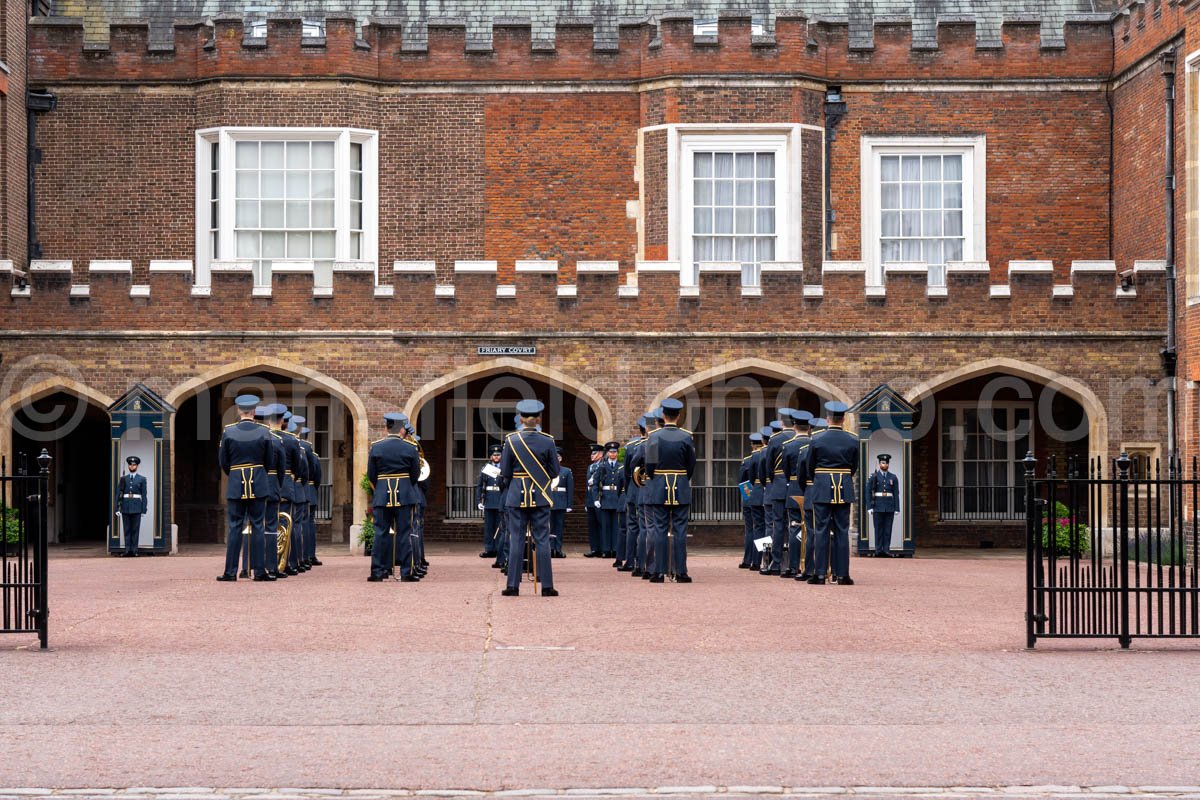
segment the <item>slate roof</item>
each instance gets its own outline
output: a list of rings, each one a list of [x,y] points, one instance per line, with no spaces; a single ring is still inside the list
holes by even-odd
[[[553,40],[555,20],[592,20],[597,40],[615,41],[619,22],[627,20],[657,20],[663,13],[688,11],[697,19],[715,19],[723,12],[750,15],[770,33],[778,13],[799,11],[811,19],[828,19],[848,22],[852,46],[870,46],[875,22],[912,21],[914,46],[935,46],[938,20],[975,21],[978,41],[999,43],[1001,24],[1007,20],[1039,21],[1044,46],[1061,45],[1064,24],[1070,19],[1104,20],[1111,16],[1115,0],[53,0],[53,14],[83,18],[90,37],[107,38],[107,23],[114,19],[140,18],[150,22],[152,40],[171,39],[173,21],[232,13],[260,17],[270,14],[299,14],[318,18],[329,12],[352,13],[363,23],[370,17],[389,17],[405,22],[405,40],[422,41],[430,20],[456,20],[466,23],[468,43],[489,43],[493,20],[528,19],[534,40]]]

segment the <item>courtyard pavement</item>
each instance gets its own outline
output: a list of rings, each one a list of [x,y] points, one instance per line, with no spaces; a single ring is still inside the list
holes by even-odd
[[[577,555],[553,563],[559,598],[500,597],[503,577],[470,550],[443,547],[431,550],[432,572],[421,584],[366,583],[367,559],[323,551],[324,567],[275,584],[214,582],[222,560],[213,549],[191,557],[116,559],[61,553],[51,560],[51,651],[41,653],[32,637],[0,637],[0,788],[167,787],[157,797],[188,796],[226,787],[589,792],[715,794],[770,792],[888,794],[974,786],[965,797],[989,793],[1039,796],[1086,791],[1200,793],[1200,647],[1135,644],[1127,653],[1106,642],[1045,644],[1024,651],[1023,562],[1019,554],[852,561],[853,587],[804,585],[736,570],[737,553],[713,551],[691,557],[692,585],[652,585]]]

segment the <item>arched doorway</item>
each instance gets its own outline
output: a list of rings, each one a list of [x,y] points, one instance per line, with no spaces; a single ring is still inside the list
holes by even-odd
[[[911,390],[907,398],[917,409],[913,441],[913,522],[920,544],[993,547],[1020,546],[1024,541],[1025,498],[1023,457],[1031,450],[1044,469],[1051,456],[1064,474],[1069,458],[1081,464],[1107,455],[1107,414],[1095,394],[1084,384],[1030,364],[1005,359],[982,361],[949,372]]]
[[[534,396],[546,404],[542,426],[564,448],[563,463],[573,471],[576,482],[572,514],[567,515],[565,536],[572,541],[586,539],[586,516],[583,509],[584,475],[589,459],[589,444],[613,436],[612,416],[605,401],[589,386],[551,368],[505,357],[458,370],[418,388],[404,408],[415,422],[432,475],[425,529],[430,538],[474,541],[480,537],[481,514],[476,507],[474,492],[480,470],[487,459],[488,447],[513,431],[514,404],[524,397]]]
[[[274,360],[260,359],[215,370],[181,384],[166,397],[178,410],[173,419],[174,464],[173,479],[175,519],[181,544],[224,541],[224,476],[218,464],[218,449],[222,428],[237,418],[232,400],[239,394],[254,393],[267,402],[282,402],[294,413],[304,416],[323,470],[317,517],[317,541],[345,543],[350,527],[365,515],[365,500],[357,486],[357,476],[366,470],[367,433],[364,406],[355,393],[343,385],[312,370]]]
[[[837,399],[850,404],[850,398],[841,389],[795,367],[758,358],[749,358],[722,364],[681,379],[663,390],[649,405],[654,407],[667,397],[679,397],[685,404],[684,426],[693,432],[697,455],[697,466],[693,482],[693,500],[691,520],[704,543],[739,544],[742,534],[741,499],[737,484],[741,461],[750,452],[749,435],[774,419],[778,408],[789,407],[807,410],[819,416],[825,400]]]

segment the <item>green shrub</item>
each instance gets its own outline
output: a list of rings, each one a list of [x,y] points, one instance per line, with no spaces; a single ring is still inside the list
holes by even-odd
[[[361,490],[367,495],[368,511],[361,523],[361,529],[358,538],[359,543],[363,544],[367,553],[370,553],[373,543],[375,535],[375,530],[372,513],[369,509],[373,498],[373,489],[367,473],[364,473],[361,477],[359,485]]]
[[[16,510],[8,507],[4,512],[3,527],[4,541],[8,543],[17,543],[19,540],[19,528],[20,524],[18,514]]]
[[[1043,522],[1041,534],[1043,551],[1048,554],[1052,553],[1057,556],[1073,555],[1082,556],[1090,551],[1090,532],[1086,525],[1079,523],[1075,525],[1076,539],[1072,549],[1072,518],[1068,508],[1062,502],[1056,502],[1050,524]],[[1054,527],[1051,535],[1051,523]]]

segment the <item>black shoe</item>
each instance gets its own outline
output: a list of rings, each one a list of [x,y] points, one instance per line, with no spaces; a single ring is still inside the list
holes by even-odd
[[[479,558],[492,558],[494,559],[497,555],[495,551],[487,551],[485,550],[479,554]]]
[[[583,554],[583,557],[588,558],[594,558],[602,555],[601,553],[594,551],[589,550]]]
[[[675,583],[692,583],[693,579],[689,575],[685,574],[675,576]]]
[[[322,566],[323,562],[315,558],[314,558],[309,561],[310,566]]]
[[[808,580],[811,576],[804,573],[799,574],[795,576],[795,581],[801,581],[803,582]]]
[[[506,588],[501,592],[502,596],[519,596],[519,587],[515,588]]]
[[[624,562],[620,560],[615,560],[612,565],[614,569],[620,569]]]
[[[268,575],[264,573],[262,574],[258,574],[254,576],[253,580],[257,582],[267,582],[273,580],[275,580]]]
[[[292,567],[287,567],[284,571],[286,575],[291,576],[295,576],[299,574],[299,571]]]
[[[751,565],[743,562],[738,564],[738,568],[741,569],[750,569]]]
[[[428,560],[422,559],[420,563],[422,567],[427,567],[431,564]]]
[[[276,579],[284,579],[288,577],[285,572],[272,572],[271,575]]]
[[[298,572],[306,572],[310,570],[310,567],[306,563],[302,562],[297,566]]]
[[[505,565],[500,567],[501,571],[502,574],[506,576],[508,574],[508,570],[507,565]]]
[[[234,575],[226,574],[222,574],[216,578],[217,581],[224,582],[235,582],[238,578]]]
[[[760,569],[759,574],[766,576],[780,576],[781,572],[779,569]]]
[[[618,571],[621,572],[631,573],[635,571],[635,567],[628,564],[621,566]]]
[[[419,582],[421,578],[416,575],[405,575],[400,577],[400,582]]]
[[[382,582],[385,580],[385,576],[372,574],[367,579],[368,582]]]
[[[503,565],[500,562],[496,561],[498,562],[493,562],[490,566],[494,569],[501,569]]]
[[[552,558],[562,559],[565,558],[565,553],[560,550],[552,552]]]
[[[648,580],[648,581],[653,579],[653,574],[647,571],[643,571],[640,577],[644,580]]]
[[[635,567],[631,571],[633,577],[640,577],[645,573],[641,568]]]
[[[559,592],[555,589],[551,587],[543,587],[541,590],[541,596],[546,597],[554,597],[559,596]]]
[[[853,579],[848,576],[844,576],[842,577],[834,577],[833,583],[837,585],[846,585],[844,586],[854,585]]]
[[[796,572],[792,570],[788,569],[780,573],[780,578],[790,579],[796,577]]]
[[[246,579],[250,578],[249,572],[247,570],[243,570],[238,573],[237,577],[241,579]]]
[[[807,579],[806,583],[813,585],[822,585],[826,583],[825,578],[817,576],[813,576]]]
[[[649,579],[651,583],[665,583],[665,578],[664,574],[660,573],[656,573]]]

